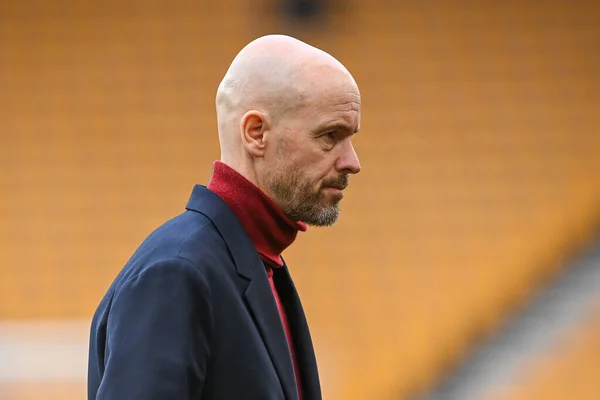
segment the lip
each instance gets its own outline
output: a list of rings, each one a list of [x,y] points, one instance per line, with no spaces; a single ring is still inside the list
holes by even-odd
[[[340,185],[334,185],[330,186],[325,186],[325,188],[333,189],[341,191],[345,189],[348,186]]]

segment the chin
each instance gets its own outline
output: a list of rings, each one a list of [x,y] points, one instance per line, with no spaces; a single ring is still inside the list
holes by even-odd
[[[341,193],[332,194],[331,196],[328,196],[328,204],[330,207],[335,206],[337,206],[343,198],[343,193],[339,192]]]

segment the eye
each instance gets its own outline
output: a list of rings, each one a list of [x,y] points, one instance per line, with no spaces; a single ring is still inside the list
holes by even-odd
[[[338,131],[334,130],[331,131],[323,133],[318,136],[318,139],[322,147],[326,150],[331,150],[336,146],[339,139]]]
[[[326,133],[322,136],[329,140],[334,141],[336,139],[335,132],[331,132]]]

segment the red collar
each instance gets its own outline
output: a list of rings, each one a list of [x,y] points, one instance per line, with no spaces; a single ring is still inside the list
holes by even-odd
[[[306,231],[306,224],[302,222],[296,222],[287,217],[281,210],[268,196],[252,183],[232,168],[219,161],[215,161],[212,175],[207,187],[224,200],[236,215],[264,261],[269,261],[280,267],[284,264],[280,254],[296,239],[298,231]]]

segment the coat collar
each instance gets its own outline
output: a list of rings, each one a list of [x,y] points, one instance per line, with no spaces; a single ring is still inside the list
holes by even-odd
[[[187,210],[194,211],[202,214],[211,220],[223,238],[230,252],[239,275],[250,281],[244,294],[248,305],[261,334],[282,385],[286,398],[290,400],[297,400],[298,396],[295,384],[295,378],[292,360],[284,330],[271,289],[266,270],[256,249],[234,213],[220,197],[201,185],[196,185],[186,206]]]
[[[237,217],[222,199],[216,194],[209,190],[204,185],[195,185],[185,209],[201,213],[211,220],[225,241],[234,261],[238,274],[249,280],[253,279],[258,266],[262,264],[259,256],[249,237],[243,229]]]

